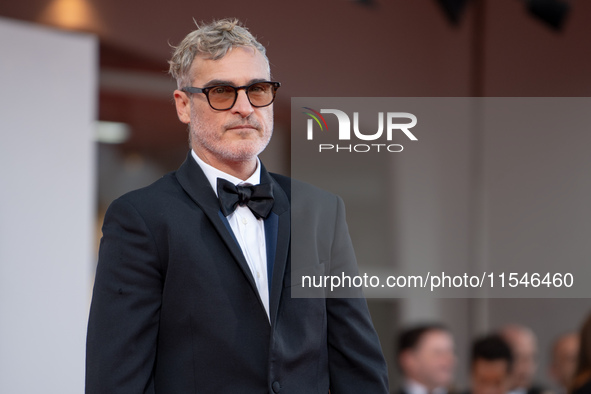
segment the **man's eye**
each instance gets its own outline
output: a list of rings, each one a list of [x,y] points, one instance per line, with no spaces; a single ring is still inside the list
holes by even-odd
[[[221,87],[216,87],[212,88],[211,92],[215,94],[223,94],[227,92],[229,88],[220,86]]]
[[[250,87],[249,91],[253,93],[264,93],[268,91],[269,90],[269,86],[265,84],[257,84]]]

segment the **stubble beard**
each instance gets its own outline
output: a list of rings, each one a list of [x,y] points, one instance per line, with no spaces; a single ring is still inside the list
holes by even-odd
[[[235,139],[228,143],[223,140],[224,134],[234,132],[232,131],[227,131],[223,134],[199,121],[196,113],[192,109],[191,113],[190,132],[190,141],[193,147],[195,143],[211,153],[217,158],[224,161],[237,162],[247,161],[255,158],[265,149],[269,142],[273,131],[273,117],[272,112],[264,114],[264,118],[262,122],[250,117],[237,119],[228,123],[223,126],[224,130],[240,125],[249,125],[255,127],[257,130],[241,133],[246,137],[246,134],[257,133],[257,139],[252,139],[248,138],[240,139]],[[262,129],[263,135],[259,135]]]

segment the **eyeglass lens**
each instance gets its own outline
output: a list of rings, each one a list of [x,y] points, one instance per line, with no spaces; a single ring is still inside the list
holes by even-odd
[[[231,107],[237,95],[237,90],[231,86],[215,86],[210,89],[208,93],[208,97],[211,105],[215,108],[223,109]],[[274,88],[272,84],[268,83],[255,83],[247,88],[247,95],[251,104],[254,106],[265,106],[270,104],[274,98]]]

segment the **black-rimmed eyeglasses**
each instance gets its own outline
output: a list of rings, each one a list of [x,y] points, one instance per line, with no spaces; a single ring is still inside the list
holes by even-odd
[[[244,89],[251,105],[258,108],[268,106],[274,101],[277,89],[282,85],[278,82],[263,81],[254,83],[249,85],[236,87],[229,85],[220,85],[202,88],[192,87],[183,87],[181,90],[187,93],[203,93],[207,98],[209,105],[215,110],[223,111],[231,109],[234,105],[237,99],[238,91]]]

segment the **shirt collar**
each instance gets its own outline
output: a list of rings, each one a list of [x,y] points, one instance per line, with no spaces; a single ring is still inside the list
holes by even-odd
[[[246,180],[242,180],[224,172],[206,163],[196,154],[194,150],[191,150],[192,156],[201,168],[217,196],[217,178],[222,178],[236,185],[244,183],[248,183],[254,185],[260,184],[260,179],[261,167],[259,158],[257,156],[257,163],[256,168],[253,174]]]
[[[404,383],[405,392],[408,394],[429,394],[427,387],[411,379],[407,378]],[[439,387],[434,389],[431,393],[434,394],[446,394],[447,390],[443,387]]]
[[[419,383],[415,381],[410,379],[406,379],[405,382],[405,392],[408,394],[427,394],[427,388]]]

